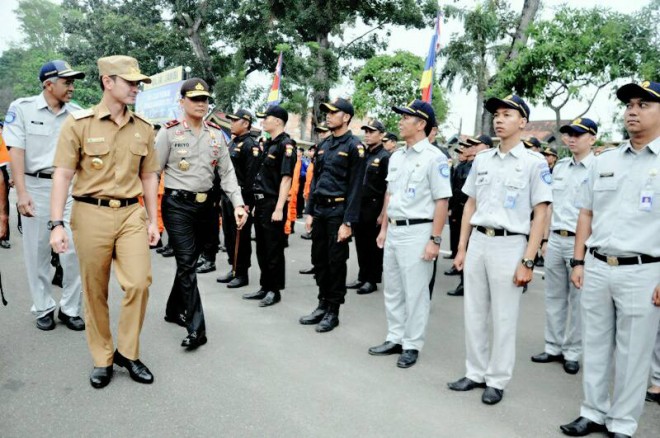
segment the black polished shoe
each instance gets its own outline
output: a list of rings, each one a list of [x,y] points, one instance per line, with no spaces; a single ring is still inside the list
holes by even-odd
[[[150,371],[139,359],[131,360],[125,357],[115,349],[114,358],[114,364],[127,369],[132,379],[137,382],[147,384],[153,383],[154,379],[153,375]]]
[[[167,322],[176,324],[182,327],[186,327],[187,325],[186,318],[184,314],[180,314],[173,316],[168,315],[166,314],[163,319]]]
[[[460,271],[457,270],[455,266],[452,265],[451,268],[445,271],[444,270],[444,275],[449,276],[460,275]]]
[[[161,254],[167,249],[171,247],[167,244],[166,244],[156,249],[156,253]],[[160,241],[162,244],[162,239]]]
[[[304,233],[300,235],[301,239],[307,240],[311,240],[312,238],[311,233]]]
[[[299,323],[303,325],[314,325],[320,323],[325,315],[328,309],[327,305],[323,302],[319,302],[318,306],[311,314],[304,316],[299,319]]]
[[[242,295],[242,298],[248,300],[261,300],[266,297],[267,293],[268,292],[262,289],[259,289],[258,291],[251,293],[247,293]]]
[[[452,296],[464,296],[464,287],[462,283],[460,284],[459,284],[455,290],[449,291],[448,290],[447,295]]]
[[[58,319],[64,323],[68,328],[74,331],[81,331],[85,330],[85,323],[82,318],[78,316],[72,317],[67,315],[63,313],[61,308],[58,313]]]
[[[174,255],[174,251],[172,247],[168,245],[166,245],[161,253],[162,256],[166,258],[173,257]]]
[[[563,354],[556,355],[552,355],[545,352],[544,352],[542,353],[541,353],[531,357],[531,361],[537,363],[563,362],[564,359]]]
[[[396,354],[401,354],[403,350],[402,349],[402,345],[389,341],[383,342],[383,344],[369,348],[368,351],[370,355],[381,356]]]
[[[645,400],[651,402],[655,402],[660,403],[660,393],[654,393],[647,391],[646,394]]]
[[[615,432],[608,432],[608,437],[613,438],[631,438],[631,436],[626,434]]]
[[[55,327],[54,314],[54,309],[36,320],[36,325],[38,329],[46,331],[53,330]]]
[[[158,243],[157,241],[156,245],[150,245],[149,248],[151,249],[155,249],[157,250],[162,248],[163,246],[162,239],[159,238]]]
[[[191,350],[195,349],[207,343],[207,338],[205,333],[195,331],[191,333],[182,341],[181,346]]]
[[[357,280],[353,282],[346,285],[346,288],[349,289],[358,289],[365,283],[359,280]]]
[[[482,395],[482,403],[490,405],[494,405],[498,403],[502,400],[503,396],[504,390],[491,387],[487,385],[486,389]]]
[[[573,375],[578,373],[580,368],[579,362],[577,361],[566,360],[565,362],[564,360],[563,368],[566,373],[571,374]]]
[[[377,286],[374,284],[370,282],[365,282],[357,289],[356,293],[362,295],[369,294],[377,290]]]
[[[99,389],[104,387],[108,385],[112,379],[113,373],[113,365],[106,367],[94,367],[90,375],[90,384],[95,388]]]
[[[229,271],[224,275],[222,275],[216,279],[217,282],[222,283],[228,283],[235,278],[234,277],[233,271]]]
[[[7,240],[0,240],[0,247],[4,248],[5,249],[10,249],[11,247],[11,245],[9,241]]]
[[[214,262],[206,260],[200,265],[195,269],[198,274],[202,274],[212,272],[216,270],[216,265]]]
[[[238,288],[246,286],[250,283],[247,276],[237,276],[231,280],[227,285],[227,288]]]
[[[299,273],[305,275],[312,274],[316,273],[315,272],[313,265],[312,267],[304,269],[299,270]]]
[[[260,307],[266,307],[271,306],[280,302],[281,298],[280,292],[278,291],[269,291],[264,298],[260,301],[259,306]]]
[[[403,350],[397,361],[397,367],[402,368],[408,368],[412,366],[417,362],[419,351],[414,349],[407,349]]]
[[[597,432],[607,432],[607,429],[605,425],[602,425],[592,421],[587,418],[581,416],[572,422],[568,424],[559,426],[561,430],[565,435],[572,436],[585,436],[592,433]]]
[[[468,391],[477,388],[486,388],[486,382],[476,382],[466,377],[464,377],[454,382],[446,383],[450,390],[457,391]]]
[[[338,311],[330,309],[325,313],[322,319],[317,325],[315,329],[317,333],[323,333],[331,331],[339,325]]]

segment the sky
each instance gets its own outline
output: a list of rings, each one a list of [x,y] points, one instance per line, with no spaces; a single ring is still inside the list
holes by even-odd
[[[454,90],[449,90],[450,112],[447,121],[441,130],[447,136],[456,134],[460,125],[464,134],[480,134],[473,132],[476,109],[476,94],[472,92],[468,93],[456,86]],[[637,11],[649,3],[649,0],[584,0],[576,1],[542,0],[542,9],[539,15],[540,19],[553,16],[553,10],[563,4],[581,8],[590,8],[598,5],[618,12],[629,13]],[[425,58],[433,30],[430,26],[428,30],[417,30],[393,29],[386,54],[399,50],[406,50]],[[595,120],[602,126],[600,132],[615,131],[614,139],[618,138],[616,133],[620,130],[618,126],[613,126],[612,119],[621,112],[622,108],[615,99],[605,93],[601,93],[586,116]],[[8,48],[11,42],[21,41],[19,24],[13,11],[18,6],[18,0],[0,0],[0,15],[4,18],[0,28],[0,53]],[[450,22],[442,26],[441,42],[442,46],[447,45],[453,34],[458,34],[462,31],[460,22]],[[554,112],[550,109],[531,105],[531,120],[554,120]],[[585,110],[586,103],[570,102],[562,113],[562,118],[569,119]],[[352,88],[350,83],[342,83],[331,92],[331,96],[350,94]],[[522,11],[523,0],[509,0],[513,11]],[[452,3],[458,6],[469,7],[478,2],[474,0],[459,0]],[[358,26],[350,33],[346,33],[346,40],[363,32],[365,28]],[[254,78],[262,80],[261,75]],[[271,78],[270,74],[264,77]]]

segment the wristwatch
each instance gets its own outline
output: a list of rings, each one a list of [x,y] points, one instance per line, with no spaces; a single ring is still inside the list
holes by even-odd
[[[570,267],[573,268],[577,266],[583,266],[585,265],[585,261],[583,260],[571,258],[569,264],[570,262]]]
[[[351,223],[349,222],[345,222],[342,224],[348,227],[351,227]]]
[[[535,264],[534,261],[535,260],[523,258],[521,261],[522,265],[529,269],[533,269]]]
[[[441,236],[435,236],[431,235],[430,238],[430,239],[433,243],[437,245],[441,245],[442,240]]]
[[[60,220],[55,220],[57,221],[48,221],[47,224],[48,230],[51,231],[56,227],[59,226],[63,226],[63,228],[65,224],[64,221]]]

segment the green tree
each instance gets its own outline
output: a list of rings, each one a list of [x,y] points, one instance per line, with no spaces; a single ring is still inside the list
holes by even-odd
[[[420,96],[421,92],[419,86],[425,63],[423,59],[409,52],[399,51],[392,55],[382,55],[371,58],[354,77],[355,89],[353,100],[357,116],[362,117],[369,115],[383,122],[388,130],[398,132],[397,124],[400,117],[390,109],[395,105],[403,105]],[[443,91],[436,82],[433,89],[433,105],[438,123],[442,123],[446,118],[448,110],[448,105]]]
[[[562,110],[572,100],[584,102],[584,107],[580,114],[571,114],[570,117],[580,117],[589,111],[597,95],[619,78],[640,78],[644,74],[660,73],[660,51],[658,47],[658,31],[657,22],[649,19],[648,10],[638,14],[628,15],[601,8],[581,9],[562,7],[552,19],[535,23],[529,29],[531,45],[521,49],[518,58],[505,64],[498,74],[493,93],[506,94],[513,90],[534,102],[543,104],[555,111],[556,131],[559,130]],[[655,16],[660,2],[655,1]]]
[[[20,24],[20,28],[24,37],[23,44],[32,49],[37,49],[46,53],[51,52],[56,52],[62,47],[65,42],[64,32],[61,20],[62,8],[58,5],[49,0],[20,0],[17,7],[14,11]]]

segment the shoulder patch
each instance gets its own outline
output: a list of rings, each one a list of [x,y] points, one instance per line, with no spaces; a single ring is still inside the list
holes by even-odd
[[[72,115],[74,119],[78,120],[92,116],[93,116],[94,112],[95,111],[91,108],[89,109],[74,111],[70,114]]]
[[[365,148],[363,144],[362,143],[358,143],[356,146],[358,151],[359,157],[362,158],[364,157],[365,153]]]
[[[137,118],[145,122],[146,123],[150,126],[152,126],[152,125],[151,121],[144,116],[140,114],[136,113],[133,113]]]
[[[210,121],[206,121],[206,124],[209,126],[214,128],[218,130],[222,130],[222,127],[219,125],[215,123]]]
[[[178,125],[182,122],[178,121],[180,120],[174,119],[165,123],[164,126],[167,129]]]

